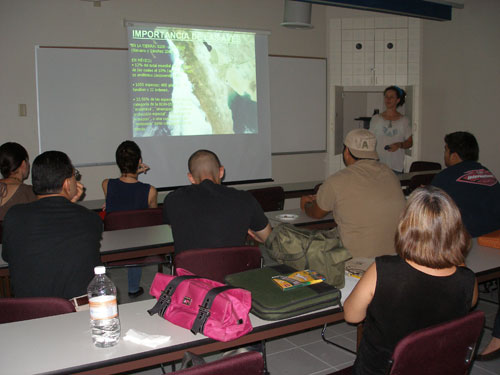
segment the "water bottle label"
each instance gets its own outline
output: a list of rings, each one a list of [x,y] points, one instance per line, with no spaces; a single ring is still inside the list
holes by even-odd
[[[93,297],[89,299],[90,313],[91,319],[96,320],[110,319],[118,316],[116,296],[104,295],[102,296]]]

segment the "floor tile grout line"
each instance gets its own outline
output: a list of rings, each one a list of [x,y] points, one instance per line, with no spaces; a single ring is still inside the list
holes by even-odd
[[[314,354],[310,352],[305,349],[301,348],[298,348],[315,358],[319,361],[331,367],[332,365],[322,360],[321,358]],[[339,350],[340,350],[346,354],[348,354],[352,355],[352,353],[350,353],[340,348],[336,348]]]
[[[314,354],[302,348],[298,348],[303,351],[307,354],[324,364],[328,367],[331,367],[332,365],[324,361],[320,358],[318,357]],[[323,371],[326,369],[321,370]]]
[[[335,371],[337,370],[334,366],[330,366],[332,367],[322,370],[307,374],[308,375],[314,375],[319,374],[325,371],[333,371],[331,370]]]
[[[300,349],[300,347],[296,346],[294,347],[285,349],[271,353],[266,352],[266,357],[272,356],[278,354],[284,353],[295,349]]]
[[[481,370],[493,375],[497,375],[499,374],[495,372],[491,372],[491,370],[487,368],[481,367],[480,365],[476,365],[476,363],[475,361],[472,367],[478,366],[476,367],[480,369],[481,369]]]

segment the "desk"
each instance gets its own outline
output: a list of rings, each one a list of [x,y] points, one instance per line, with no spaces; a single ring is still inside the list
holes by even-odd
[[[440,170],[432,170],[428,171],[426,171],[410,172],[396,175],[400,179],[401,186],[408,186],[412,177],[416,175],[429,174],[436,174],[442,171]]]
[[[265,213],[270,222],[271,226],[275,226],[281,223],[287,223],[292,224],[298,226],[304,226],[309,228],[318,229],[329,229],[334,228],[336,224],[333,217],[331,211],[324,217],[320,219],[312,218],[308,216],[299,208],[291,209],[277,211],[271,211]],[[297,217],[293,219],[286,217],[292,217]],[[284,214],[285,218],[282,218]]]
[[[228,184],[227,186],[242,190],[247,190],[280,186],[284,189],[285,195],[285,199],[299,198],[303,195],[312,194],[316,185],[324,181],[310,181],[279,184],[274,182],[266,183],[245,184],[235,185]],[[100,211],[106,199],[98,199],[96,200],[85,200],[77,202],[79,204],[91,210],[96,210]],[[164,199],[168,192],[166,191],[158,191],[158,204],[163,204]]]
[[[101,255],[101,260],[104,262],[134,258],[153,255],[174,253],[172,230],[170,225],[164,224],[163,225],[151,226],[112,231],[104,231],[100,249]]]
[[[472,248],[466,259],[466,264],[476,275],[477,281],[479,283],[500,278],[500,249],[493,248],[482,246],[477,243],[477,238],[472,239]]]
[[[0,325],[0,357],[2,361],[2,372],[9,374],[35,374],[49,372],[53,374],[72,373],[105,374],[124,372],[168,362],[182,358],[184,351],[189,350],[198,354],[208,353],[304,330],[343,320],[343,314],[338,307],[334,307],[292,318],[280,321],[265,321],[251,314],[251,320],[254,328],[252,332],[236,340],[227,343],[214,341],[202,335],[193,335],[190,331],[174,325],[157,316],[150,317],[146,311],[156,303],[153,299],[118,306],[123,336],[131,328],[145,333],[171,336],[170,342],[157,349],[152,349],[121,340],[118,345],[112,348],[102,349],[94,347],[91,340],[88,311]],[[342,303],[355,286],[357,279],[346,276],[346,285],[342,290]]]

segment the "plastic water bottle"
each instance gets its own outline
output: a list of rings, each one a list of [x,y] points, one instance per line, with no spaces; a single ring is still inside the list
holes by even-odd
[[[95,346],[104,348],[116,345],[119,341],[121,328],[118,315],[117,300],[117,291],[115,286],[111,280],[105,274],[106,270],[104,266],[98,266],[94,268],[95,276],[88,286],[87,290],[90,308],[90,322],[92,339]]]

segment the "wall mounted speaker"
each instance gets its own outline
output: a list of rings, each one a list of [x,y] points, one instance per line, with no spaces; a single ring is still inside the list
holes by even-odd
[[[311,23],[311,10],[312,4],[298,1],[288,0],[284,0],[284,18],[281,26],[292,28],[301,29],[309,29],[314,27]]]

